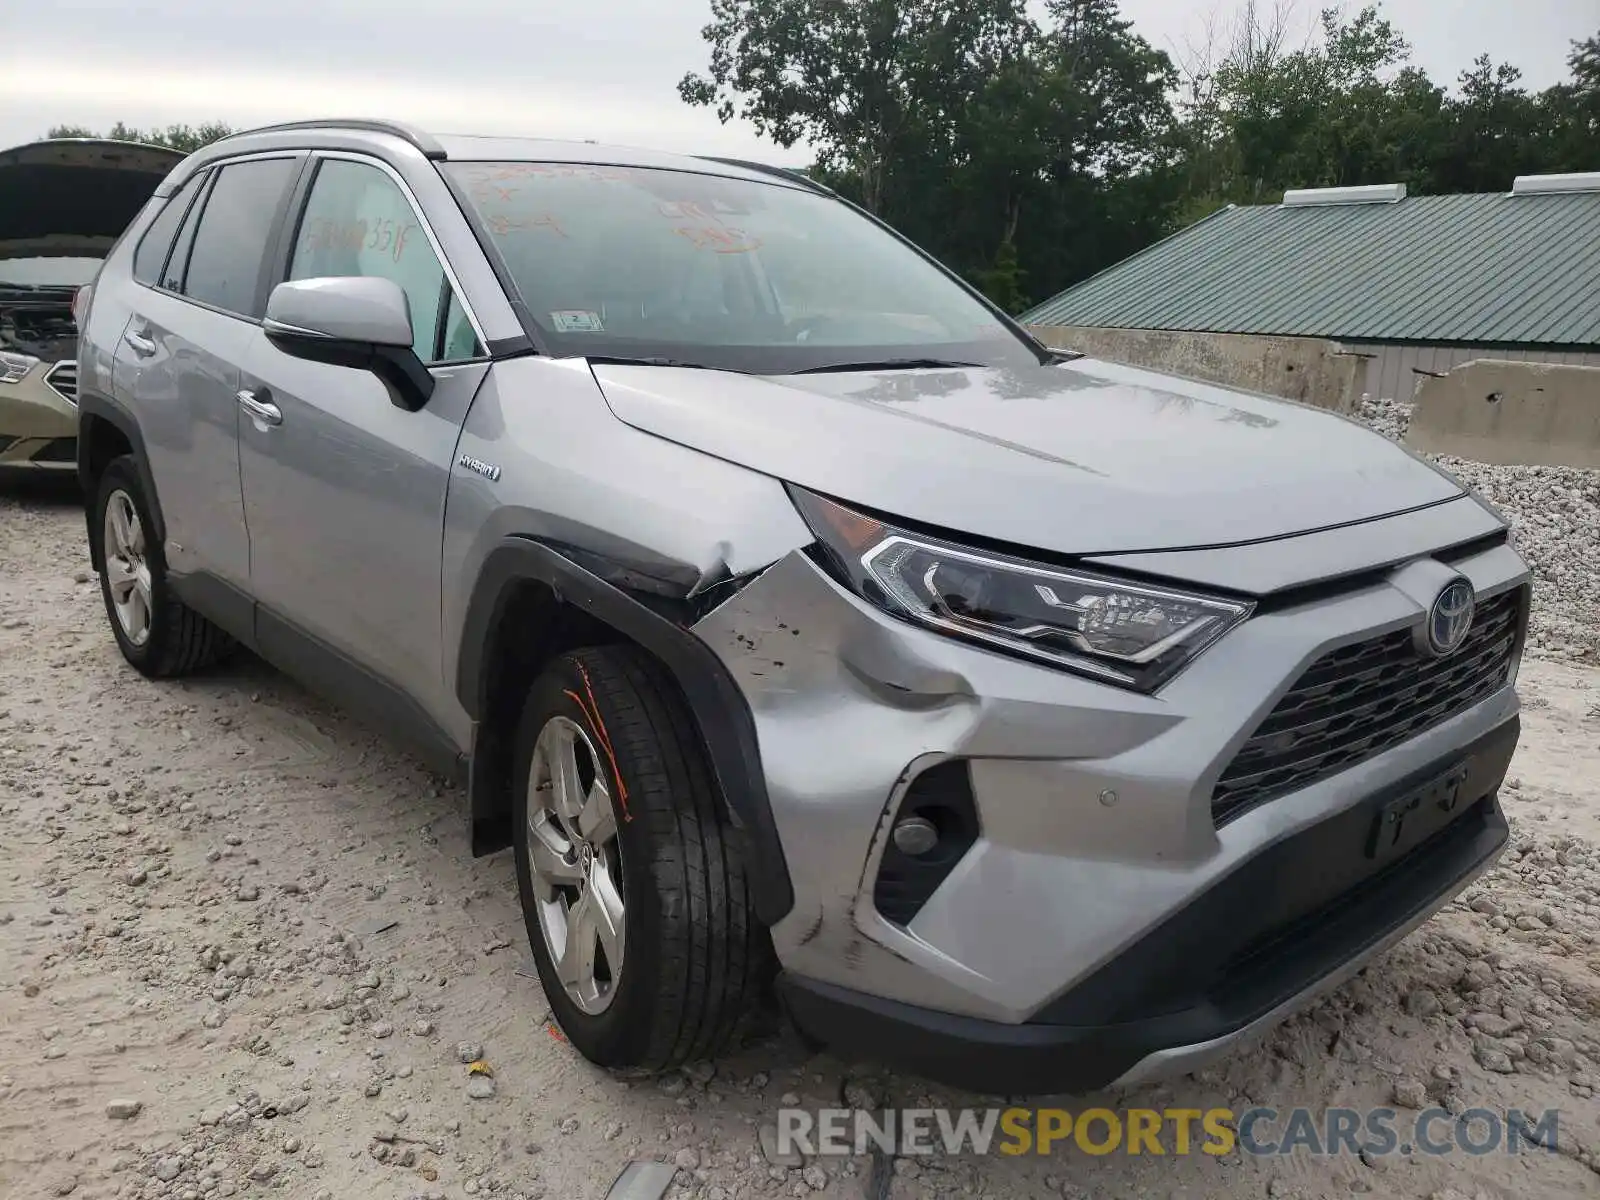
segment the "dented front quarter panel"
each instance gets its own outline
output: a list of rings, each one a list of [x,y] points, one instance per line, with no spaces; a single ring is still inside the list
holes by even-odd
[[[466,613],[485,558],[507,537],[534,538],[586,561],[608,563],[639,590],[670,597],[689,597],[726,580],[756,572],[811,538],[779,481],[629,427],[613,416],[584,360],[529,357],[497,362],[474,401],[457,448],[445,513],[443,555],[444,680],[456,679]],[[460,464],[467,457],[500,470],[493,480]]]
[[[796,893],[794,909],[771,932],[783,966],[799,975],[947,1011],[1015,1019],[1030,1002],[1028,972],[1001,982],[972,967],[959,936],[942,948],[884,920],[872,903],[872,882],[894,804],[916,774],[948,756],[970,757],[976,769],[1037,765],[1036,777],[996,780],[1019,813],[993,822],[997,837],[1051,853],[1158,863],[1203,853],[1215,839],[1178,820],[1159,827],[1128,813],[1082,804],[1050,769],[1060,760],[1109,756],[1156,736],[1177,720],[1155,700],[1107,689],[972,648],[885,617],[829,579],[802,550],[786,556],[692,628],[727,666],[752,707],[768,791]],[[1008,931],[992,925],[987,936],[1004,940]]]
[[[1386,579],[1311,603],[1259,613],[1216,644],[1152,697],[990,651],[889,616],[840,585],[802,550],[787,555],[692,627],[726,665],[751,706],[770,802],[795,894],[793,910],[772,929],[783,967],[798,976],[922,1007],[1013,1023],[1026,1020],[1269,846],[1312,827],[1433,764],[1515,714],[1512,689],[1390,751],[1216,826],[1210,809],[1213,782],[1292,680],[1331,648],[1422,620],[1427,605]],[[872,889],[892,810],[915,773],[950,756],[968,760],[980,837],[906,928],[887,923],[873,905]],[[1520,560],[1503,545],[1455,563],[1481,594],[1491,594],[1525,576]]]

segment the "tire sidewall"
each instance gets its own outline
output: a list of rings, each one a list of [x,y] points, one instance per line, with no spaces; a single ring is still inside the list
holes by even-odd
[[[652,1023],[648,1009],[660,989],[662,904],[668,901],[657,889],[651,868],[654,847],[650,846],[646,813],[628,813],[620,803],[629,767],[624,747],[616,746],[616,769],[602,748],[607,739],[591,717],[587,682],[569,657],[558,658],[531,688],[517,732],[514,750],[513,795],[513,844],[520,902],[539,979],[553,1014],[567,1037],[584,1056],[607,1066],[635,1063],[647,1053]],[[527,847],[528,788],[534,747],[543,725],[558,715],[578,723],[600,753],[597,768],[606,774],[617,826],[622,865],[626,936],[621,977],[610,1005],[601,1014],[586,1014],[572,1001],[559,980],[538,917]],[[597,697],[592,702],[602,724],[606,717]],[[580,705],[572,695],[582,696],[586,703]]]
[[[163,551],[156,533],[150,509],[131,458],[119,458],[109,464],[100,479],[94,498],[94,518],[91,524],[96,560],[100,563],[99,582],[106,615],[116,641],[125,659],[137,669],[147,673],[161,658],[170,626],[166,618],[169,601],[169,585]],[[145,535],[145,560],[151,574],[150,634],[142,645],[135,645],[127,636],[116,613],[106,568],[105,515],[110,496],[119,490],[130,497]]]

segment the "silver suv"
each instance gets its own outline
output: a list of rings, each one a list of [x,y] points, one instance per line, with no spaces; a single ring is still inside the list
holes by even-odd
[[[467,786],[475,853],[511,848],[542,987],[572,1044],[598,1064],[653,1068],[711,1054],[770,981],[799,1030],[818,1042],[987,1092],[1074,1091],[1194,1067],[1336,983],[1423,920],[1498,856],[1508,833],[1496,796],[1519,734],[1515,676],[1529,610],[1528,573],[1498,515],[1451,478],[1352,421],[1304,406],[1050,351],[896,233],[801,175],[751,164],[545,141],[431,136],[389,122],[330,121],[264,129],[217,142],[176,167],[99,272],[80,341],[80,466],[111,629],[130,664],[153,678],[198,668],[240,643],[387,729]]]

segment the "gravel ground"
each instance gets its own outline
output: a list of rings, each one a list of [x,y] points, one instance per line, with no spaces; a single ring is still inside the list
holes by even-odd
[[[87,564],[81,516],[70,497],[0,485],[0,1195],[115,1197],[601,1197],[628,1160],[654,1157],[678,1167],[673,1197],[1187,1197],[1412,1197],[1465,1200],[1594,1195],[1600,1183],[1600,950],[1600,675],[1561,649],[1524,663],[1525,733],[1506,798],[1516,843],[1493,874],[1348,986],[1217,1068],[1164,1085],[1065,1105],[1419,1107],[1561,1110],[1558,1151],[1475,1157],[1089,1157],[768,1162],[761,1133],[780,1105],[991,1103],[806,1052],[779,1029],[760,1031],[728,1058],[659,1080],[621,1080],[587,1066],[557,1035],[530,970],[508,857],[470,859],[458,792],[269,669],[249,659],[197,679],[157,685],[138,678],[117,656]],[[1558,472],[1493,477],[1462,471],[1516,516],[1524,548],[1541,568],[1538,628],[1546,643],[1593,648],[1600,588],[1582,583],[1598,562],[1594,482]],[[493,1065],[493,1079],[467,1073],[477,1056]],[[1559,515],[1534,519],[1550,492]]]
[[[1600,472],[1564,467],[1501,467],[1441,456],[1427,456],[1478,492],[1510,519],[1521,551],[1535,571],[1535,601],[1532,629],[1536,646],[1549,655],[1593,663],[1600,662]],[[1393,440],[1403,439],[1414,406],[1407,403],[1363,397],[1356,415]]]

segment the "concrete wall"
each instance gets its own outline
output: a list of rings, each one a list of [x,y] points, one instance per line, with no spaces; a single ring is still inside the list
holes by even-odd
[[[1494,464],[1548,465],[1600,469],[1600,367],[1559,365],[1480,359],[1463,364],[1443,376],[1422,378],[1405,442],[1418,450]]]
[[[1367,366],[1365,358],[1350,355],[1334,341],[1309,338],[1105,328],[1032,326],[1031,331],[1049,346],[1078,350],[1095,357],[1280,396],[1347,413],[1352,412],[1363,391]]]
[[[1600,352],[1539,347],[1531,348],[1507,348],[1488,345],[1466,346],[1401,343],[1364,343],[1346,342],[1343,349],[1366,360],[1364,391],[1372,397],[1410,402],[1420,381],[1431,376],[1446,374],[1463,363],[1477,359],[1489,359],[1600,367]]]

